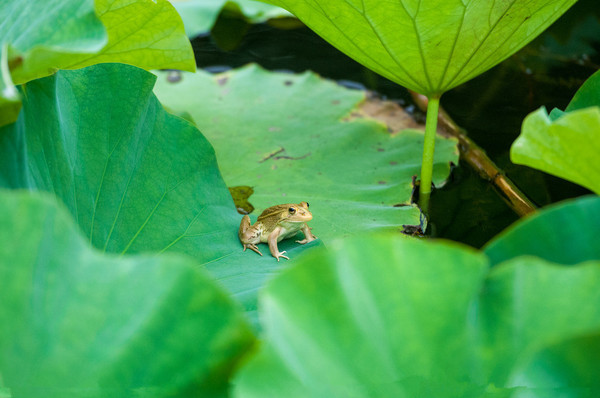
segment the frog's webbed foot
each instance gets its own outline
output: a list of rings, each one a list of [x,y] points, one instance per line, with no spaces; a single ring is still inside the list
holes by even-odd
[[[243,246],[243,251],[246,251],[247,248],[249,248],[255,252],[262,256],[262,253],[261,253],[256,245],[252,243],[244,243]]]
[[[313,235],[313,239],[310,239],[310,240],[306,238],[302,240],[296,240],[295,242],[299,243],[300,244],[305,244],[312,241],[316,239],[317,237]]]
[[[276,256],[276,258],[278,262],[280,257],[289,260],[289,257],[282,254],[286,253],[286,251],[281,251],[283,252],[278,252],[274,254],[273,254],[275,258]]]

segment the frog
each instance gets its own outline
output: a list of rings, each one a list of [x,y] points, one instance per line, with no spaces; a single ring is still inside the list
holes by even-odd
[[[295,241],[303,245],[318,238],[312,234],[311,229],[306,223],[312,219],[312,214],[309,210],[309,203],[304,201],[298,204],[282,204],[273,206],[266,209],[261,213],[254,225],[251,225],[250,217],[246,215],[242,218],[238,233],[239,238],[243,246],[243,252],[248,248],[262,256],[262,254],[256,245],[259,243],[268,243],[271,254],[279,261],[281,257],[289,260],[289,257],[285,255],[286,251],[280,252],[277,244],[284,239],[290,238],[296,235],[300,230],[304,233],[305,239]]]

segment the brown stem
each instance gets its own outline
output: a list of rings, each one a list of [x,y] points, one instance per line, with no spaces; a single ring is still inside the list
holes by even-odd
[[[481,178],[488,180],[496,189],[502,198],[514,212],[521,216],[529,214],[536,211],[536,207],[497,166],[477,144],[466,135],[464,129],[460,128],[440,106],[438,120],[439,132],[457,138],[459,142],[460,157],[470,165],[473,169],[477,171]],[[424,111],[427,109],[428,98],[415,92],[411,92],[413,99],[419,108]]]

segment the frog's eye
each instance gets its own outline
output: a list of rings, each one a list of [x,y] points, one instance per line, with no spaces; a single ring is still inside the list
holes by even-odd
[[[306,204],[307,209],[309,207],[309,203],[308,202],[305,202]]]
[[[296,209],[294,207],[290,207],[289,209],[289,213],[292,214],[292,215],[296,213]]]

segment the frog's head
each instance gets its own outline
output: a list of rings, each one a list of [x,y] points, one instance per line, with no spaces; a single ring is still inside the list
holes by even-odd
[[[272,226],[273,228],[280,223],[303,223],[312,220],[312,215],[308,209],[309,206],[307,202],[302,202],[298,204],[284,204],[273,206],[263,211],[257,220],[267,226],[267,230]]]
[[[282,215],[282,220],[289,222],[299,222],[297,223],[306,222],[312,220],[312,215],[309,209],[309,204],[304,201],[298,204],[293,204],[285,205],[285,210]]]

